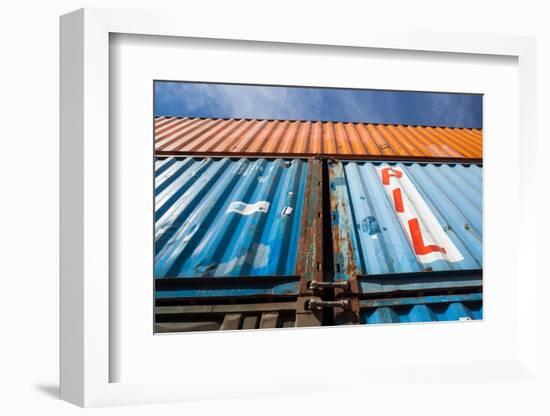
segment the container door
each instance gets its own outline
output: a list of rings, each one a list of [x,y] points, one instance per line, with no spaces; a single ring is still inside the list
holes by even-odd
[[[335,310],[335,323],[368,323],[433,320],[463,319],[478,319],[481,315],[482,253],[482,168],[476,164],[391,163],[383,162],[350,161],[346,162],[328,162],[335,281],[349,281],[349,289],[336,292],[336,298],[348,299],[348,308]],[[446,295],[464,296],[451,298]]]
[[[305,309],[305,296],[315,296],[309,289],[308,281],[322,278],[322,248],[319,237],[322,223],[321,169],[319,161],[296,159],[222,159],[185,157],[181,158],[158,158],[156,162],[155,209],[155,291],[157,330],[167,332],[174,330],[267,328],[272,327],[320,325],[320,313]]]

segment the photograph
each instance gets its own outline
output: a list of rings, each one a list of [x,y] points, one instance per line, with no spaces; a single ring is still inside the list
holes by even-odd
[[[154,113],[152,176],[154,187],[154,333],[163,333],[456,321],[463,324],[483,317],[483,95],[465,92],[403,91],[303,86],[263,85],[157,80],[153,81]]]

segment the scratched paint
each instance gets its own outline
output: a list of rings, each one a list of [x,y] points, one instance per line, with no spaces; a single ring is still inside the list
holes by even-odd
[[[339,243],[334,258],[344,263],[340,268],[346,270],[346,263],[353,262],[358,274],[386,274],[431,271],[482,270],[482,168],[476,164],[393,163],[359,162],[350,161],[346,162],[334,162],[329,165],[331,204],[334,208],[333,234],[338,241],[350,241],[349,247]],[[413,232],[420,233],[422,246],[415,247]],[[417,218],[416,230],[410,231],[408,222]],[[394,169],[387,172],[387,185],[384,184],[383,169]],[[400,195],[396,195],[395,189],[400,190]]]
[[[156,160],[155,203],[155,278],[168,278],[275,276],[295,275],[301,218],[307,174],[307,161],[301,160],[231,159],[168,158]],[[288,292],[288,285],[283,289]]]

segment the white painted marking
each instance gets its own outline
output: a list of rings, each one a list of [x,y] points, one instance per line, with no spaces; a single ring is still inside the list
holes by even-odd
[[[433,262],[437,260],[441,260],[449,262],[458,262],[463,260],[464,258],[458,249],[444,230],[431,210],[403,169],[396,166],[382,165],[377,167],[380,180],[383,180],[383,170],[389,167],[393,171],[387,176],[389,180],[389,184],[385,185],[382,183],[386,193],[396,211],[398,218],[403,228],[419,262],[424,264]],[[409,220],[418,220],[420,232],[425,247],[433,245],[444,248],[445,252],[433,251],[426,254],[419,254],[414,248],[414,243]],[[403,213],[396,210],[396,202],[394,199],[394,190],[400,190],[403,207]]]
[[[287,206],[283,208],[281,215],[284,216],[290,216],[293,210],[293,208],[289,206]]]
[[[243,215],[250,215],[256,213],[256,212],[267,213],[270,205],[269,201],[259,201],[252,204],[248,204],[241,201],[233,201],[229,206],[226,213],[230,213],[234,212]]]

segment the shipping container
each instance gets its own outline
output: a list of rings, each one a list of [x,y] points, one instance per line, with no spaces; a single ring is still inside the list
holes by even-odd
[[[247,156],[274,157],[310,157],[320,155],[327,157],[346,159],[361,159],[392,160],[411,159],[418,160],[461,161],[465,160],[479,162],[482,158],[482,131],[478,129],[340,122],[319,121],[221,119],[159,117],[155,118],[155,151],[157,155]]]
[[[272,160],[244,158],[159,158],[155,161],[155,332],[281,328],[293,326],[316,326],[321,324],[323,311],[306,309],[306,300],[319,299],[319,294],[308,289],[308,282],[323,279],[320,264],[322,260],[322,226],[321,165],[319,160]]]
[[[319,183],[321,174],[319,161],[295,159],[289,160],[245,159],[156,158],[155,194],[155,274],[157,299],[296,296],[307,283],[303,280],[312,279],[321,255],[317,235],[321,199]]]
[[[342,274],[349,272],[368,275],[432,271],[481,270],[482,266],[482,168],[476,164],[402,163],[344,161],[329,164],[330,177],[331,209],[337,266]]]
[[[343,324],[467,320],[482,319],[482,167],[476,164],[300,159],[165,157],[156,158],[155,198],[155,332],[267,328]]]
[[[335,281],[349,282],[348,290],[338,290],[335,297],[350,299],[350,310],[335,310],[335,322],[340,323],[368,323],[452,320],[459,313],[463,319],[481,319],[482,267],[482,167],[476,164],[404,163],[357,161],[333,161],[328,164]],[[463,302],[451,297],[460,295],[470,300]]]
[[[187,158],[182,160],[168,159],[158,162],[156,181],[155,273],[157,277],[251,276],[294,275],[296,257],[307,172],[307,162],[302,161],[227,159],[220,160]]]

